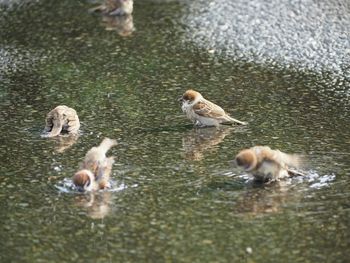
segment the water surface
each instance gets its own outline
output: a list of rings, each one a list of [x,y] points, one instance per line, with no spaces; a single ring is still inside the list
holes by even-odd
[[[173,262],[278,262],[282,259],[287,262],[346,262],[350,256],[349,205],[350,175],[349,101],[343,91],[350,84],[346,80],[329,84],[329,75],[298,70],[272,68],[222,58],[185,41],[186,24],[181,23],[181,18],[186,12],[185,4],[176,2],[136,1],[133,19],[135,31],[126,38],[106,29],[101,17],[86,12],[93,4],[83,1],[52,1],[48,0],[2,8],[0,22],[0,80],[1,160],[0,193],[1,221],[0,262]],[[244,173],[232,166],[231,161],[239,150],[256,144],[267,145],[284,151],[307,154],[309,160],[308,177],[266,186],[255,185],[245,179]],[[118,158],[112,174],[115,191],[84,195],[69,190],[69,179],[76,170],[87,150],[96,145],[106,136],[117,139],[120,144],[110,152]],[[235,118],[249,122],[248,127],[236,128],[195,130],[182,114],[177,99],[189,87],[197,89],[213,101],[221,105]],[[68,138],[46,139],[40,137],[46,113],[61,103],[77,109],[82,125],[82,133],[76,140]]]

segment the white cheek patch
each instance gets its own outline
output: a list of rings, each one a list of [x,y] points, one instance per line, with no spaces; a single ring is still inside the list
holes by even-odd
[[[191,107],[191,103],[190,105],[189,101],[183,101],[182,108],[184,111]]]
[[[93,183],[95,179],[90,173],[87,173],[87,174],[89,178],[89,182],[88,180],[84,186],[84,189],[87,191],[92,191],[93,189]]]

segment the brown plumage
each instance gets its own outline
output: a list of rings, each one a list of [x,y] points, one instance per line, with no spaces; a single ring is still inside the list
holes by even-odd
[[[219,106],[206,99],[198,92],[194,90],[187,90],[179,100],[182,102],[182,109],[186,116],[195,123],[195,125],[203,127],[208,126],[219,126],[219,124],[236,124],[245,125],[246,123],[238,120],[231,117]]]
[[[110,186],[109,180],[112,168],[114,161],[114,157],[106,157],[106,154],[109,149],[117,144],[117,141],[107,138],[105,138],[100,145],[89,150],[85,156],[84,160],[79,171],[73,176],[73,182],[80,190],[87,191],[95,191],[101,189],[109,188]]]
[[[87,185],[90,180],[90,178],[94,178],[94,176],[91,171],[84,169],[85,170],[81,170],[76,173],[75,174],[73,177],[73,182],[76,186],[81,187],[83,188],[86,184]]]
[[[265,146],[256,146],[251,148],[240,151],[235,158],[235,161],[238,166],[243,168],[247,172],[253,176],[255,180],[265,182],[278,180],[289,176],[293,174],[298,174],[298,172],[293,172],[288,168],[292,167],[298,169],[302,165],[302,160],[300,155],[291,154],[287,154],[282,152],[278,150],[273,150],[269,147]]]
[[[51,137],[58,136],[59,134],[64,133],[77,134],[80,128],[80,124],[78,116],[75,110],[64,105],[60,105],[55,108],[48,113],[46,119],[46,125],[44,129],[44,135],[42,136]]]

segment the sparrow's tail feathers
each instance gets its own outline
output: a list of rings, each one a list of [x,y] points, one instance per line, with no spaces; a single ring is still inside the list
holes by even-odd
[[[247,124],[246,122],[240,121],[236,119],[235,119],[230,116],[226,114],[225,117],[225,121],[229,123],[236,123],[242,125],[247,125]]]
[[[108,138],[104,138],[104,139],[98,147],[100,152],[105,154],[110,148],[116,145],[117,145],[117,141],[113,139]]]
[[[279,151],[279,157],[281,162],[286,164],[288,167],[301,168],[303,165],[304,167],[304,160],[303,156],[296,154],[287,154]]]
[[[106,12],[107,8],[105,5],[100,5],[89,9],[88,12],[90,13],[105,12]]]
[[[294,169],[288,168],[287,171],[289,176],[293,177],[298,176],[306,176],[306,175],[305,173]]]

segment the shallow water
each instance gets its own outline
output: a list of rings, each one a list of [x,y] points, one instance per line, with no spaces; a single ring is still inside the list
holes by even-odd
[[[346,262],[350,256],[349,205],[350,175],[349,100],[344,92],[349,85],[347,79],[332,83],[332,74],[266,67],[221,58],[184,41],[186,25],[179,23],[186,10],[182,2],[136,1],[133,20],[136,30],[128,37],[119,36],[115,31],[106,30],[100,16],[86,12],[93,4],[83,1],[30,1],[27,5],[15,5],[1,9],[0,24],[0,98],[1,142],[0,213],[0,262],[49,262],[53,261],[104,262],[162,262],[166,261],[193,262],[280,262],[281,257],[287,262]],[[266,186],[252,184],[241,171],[232,166],[231,161],[239,149],[262,143],[287,152],[303,153],[308,156],[308,177]],[[72,191],[69,179],[76,170],[87,150],[101,141],[106,136],[117,139],[120,144],[110,152],[118,158],[112,174],[114,190],[87,195]],[[189,87],[195,88],[220,105],[236,118],[250,123],[246,128],[236,128],[195,130],[182,114],[177,98]],[[82,125],[80,138],[45,139],[40,137],[46,113],[58,104],[65,104],[77,109]]]

